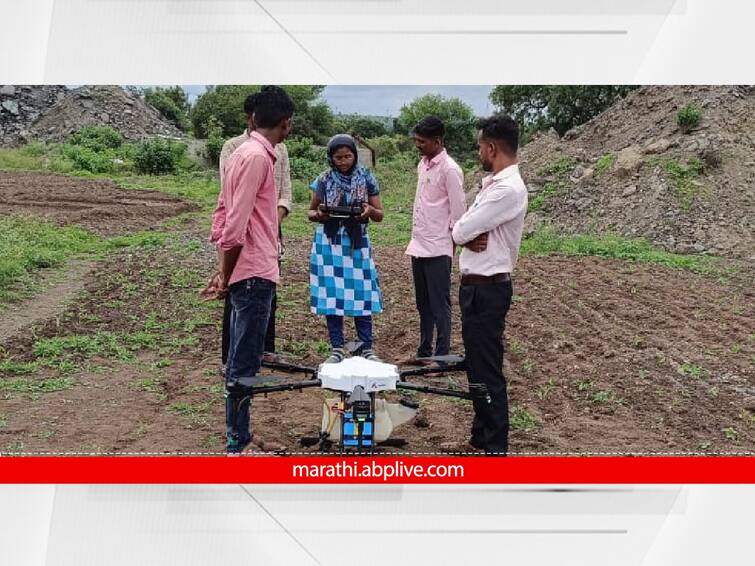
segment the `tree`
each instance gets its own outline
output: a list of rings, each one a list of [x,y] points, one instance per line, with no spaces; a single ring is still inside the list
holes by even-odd
[[[389,134],[389,130],[384,120],[373,117],[354,114],[350,115],[340,115],[335,118],[334,129],[337,133],[343,133],[356,134],[364,138],[375,138]]]
[[[431,115],[440,119],[444,122],[446,130],[445,145],[451,153],[461,157],[465,157],[476,148],[476,131],[475,118],[472,108],[458,98],[446,98],[439,95],[429,94],[420,97],[402,107],[396,121],[395,130],[399,133],[408,135],[417,123],[424,117]]]
[[[554,86],[512,86],[498,85],[491,92],[489,98],[499,112],[509,114],[522,126],[525,137],[535,131],[553,128],[561,135],[573,128],[588,121],[605,110],[637,86],[610,85],[582,86],[576,85]]]
[[[207,135],[207,127],[212,116],[222,127],[223,136],[228,137],[239,135],[246,128],[247,118],[243,110],[246,97],[260,90],[261,85],[220,85],[209,87],[203,94],[199,96],[191,111],[191,120],[197,137],[204,139]],[[309,137],[320,143],[327,139],[333,127],[333,113],[325,102],[318,100],[324,86],[314,85],[291,85],[283,87],[293,99],[295,106],[292,134],[295,137]]]
[[[189,105],[188,96],[184,90],[179,86],[167,87],[146,88],[143,92],[146,102],[154,107],[168,120],[174,124],[183,131],[187,130],[190,124],[188,117]]]

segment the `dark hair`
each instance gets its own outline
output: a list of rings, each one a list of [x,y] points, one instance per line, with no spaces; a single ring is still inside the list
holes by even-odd
[[[331,167],[335,168],[335,163],[333,159],[333,154],[340,148],[344,147],[349,149],[353,154],[355,158],[354,164],[350,171],[357,167],[358,161],[358,150],[354,138],[347,134],[339,134],[332,137],[328,142],[327,151],[328,161]]]
[[[516,155],[519,143],[519,128],[517,123],[509,116],[501,114],[497,114],[487,118],[480,119],[477,125],[482,134],[483,138],[494,141],[507,153],[511,155]]]
[[[258,93],[254,93],[247,96],[244,103],[244,111],[248,116],[254,113],[257,103],[257,97]]]
[[[420,120],[413,129],[412,133],[423,137],[434,138],[442,138],[445,134],[445,125],[440,119],[434,116],[427,116]]]
[[[255,98],[256,106],[254,107],[255,123],[258,128],[274,128],[283,120],[292,117],[294,110],[294,105],[293,101],[287,92],[279,86],[264,86],[257,94]]]

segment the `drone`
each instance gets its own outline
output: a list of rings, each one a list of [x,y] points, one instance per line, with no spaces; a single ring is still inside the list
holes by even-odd
[[[227,397],[239,404],[254,397],[273,393],[317,388],[338,393],[337,397],[324,400],[322,422],[318,436],[300,438],[301,445],[308,447],[318,445],[321,452],[336,450],[341,453],[373,454],[376,446],[402,446],[406,444],[405,439],[389,438],[394,428],[413,419],[420,405],[411,399],[402,399],[397,403],[390,403],[381,397],[383,392],[404,390],[468,400],[488,397],[484,387],[472,386],[467,390],[439,387],[409,380],[430,374],[437,375],[466,371],[464,356],[452,355],[418,358],[419,362],[429,364],[422,367],[400,370],[397,365],[366,359],[358,355],[363,344],[357,342],[346,345],[352,356],[338,363],[323,363],[316,367],[305,366],[283,361],[263,362],[263,367],[288,374],[302,374],[304,379],[294,379],[290,376],[268,375],[241,378],[227,384]]]

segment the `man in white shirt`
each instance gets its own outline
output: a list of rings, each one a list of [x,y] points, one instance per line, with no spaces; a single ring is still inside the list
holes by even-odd
[[[483,169],[491,174],[483,180],[482,187],[473,204],[454,226],[452,234],[455,243],[464,247],[460,257],[461,283],[459,297],[468,379],[475,412],[470,443],[473,447],[483,449],[490,455],[505,455],[508,450],[508,404],[506,382],[503,373],[503,337],[506,315],[510,306],[513,292],[511,278],[517,260],[527,206],[527,190],[518,170],[517,157],[519,132],[516,122],[508,116],[497,115],[480,121],[478,134],[479,156]]]

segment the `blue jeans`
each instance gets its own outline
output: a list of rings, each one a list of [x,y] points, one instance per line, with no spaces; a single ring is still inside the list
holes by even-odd
[[[230,300],[232,308],[230,324],[230,343],[225,375],[226,384],[226,406],[227,450],[231,452],[241,451],[251,440],[249,417],[251,398],[232,393],[234,384],[238,378],[255,376],[261,367],[266,332],[273,298],[276,286],[274,282],[264,279],[255,277],[237,282],[230,286]]]
[[[344,317],[335,315],[327,315],[326,318],[330,342],[333,348],[342,348],[344,345],[343,327]],[[370,315],[354,317],[358,340],[363,343],[363,349],[371,349],[373,341],[372,330],[372,318]]]

